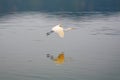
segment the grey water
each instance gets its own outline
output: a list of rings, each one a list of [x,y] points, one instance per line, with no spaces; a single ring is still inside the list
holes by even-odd
[[[102,12],[74,12],[76,13],[70,12],[53,12],[49,13],[45,12],[17,12],[15,13],[5,14],[0,16],[0,80],[120,80],[120,12],[110,12],[106,13]],[[72,27],[77,29],[66,32],[65,31],[65,36],[64,38],[60,38],[57,34],[54,33],[46,37],[46,33],[50,31],[53,26],[58,25],[56,24],[60,24],[65,28]],[[57,57],[60,53],[64,53],[64,63],[62,64],[57,64],[52,60],[46,56],[48,54]]]

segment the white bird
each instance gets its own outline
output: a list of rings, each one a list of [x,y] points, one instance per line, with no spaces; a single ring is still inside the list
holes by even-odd
[[[62,39],[64,36],[64,31],[67,31],[75,29],[76,28],[71,28],[63,29],[63,27],[59,24],[55,26],[54,26],[51,31],[46,33],[47,35],[47,36],[54,32],[57,33]]]

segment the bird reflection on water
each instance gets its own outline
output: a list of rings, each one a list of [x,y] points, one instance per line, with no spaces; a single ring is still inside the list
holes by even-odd
[[[52,56],[54,55],[48,54],[47,53],[46,57],[52,59],[50,60],[54,61],[55,64],[63,64],[65,60],[64,53],[65,52],[60,52],[62,53],[58,53],[60,54],[56,57]]]

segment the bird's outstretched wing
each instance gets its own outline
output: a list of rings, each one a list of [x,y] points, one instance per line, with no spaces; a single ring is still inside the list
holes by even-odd
[[[63,30],[59,30],[55,32],[62,38],[64,37],[64,31]]]
[[[62,25],[57,25],[51,29],[56,33],[62,38],[64,37],[64,31],[62,27],[60,26]]]

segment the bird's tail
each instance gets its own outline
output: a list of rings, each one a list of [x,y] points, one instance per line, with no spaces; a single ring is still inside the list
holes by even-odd
[[[55,31],[51,31],[49,32],[46,33],[47,36],[54,32]]]

